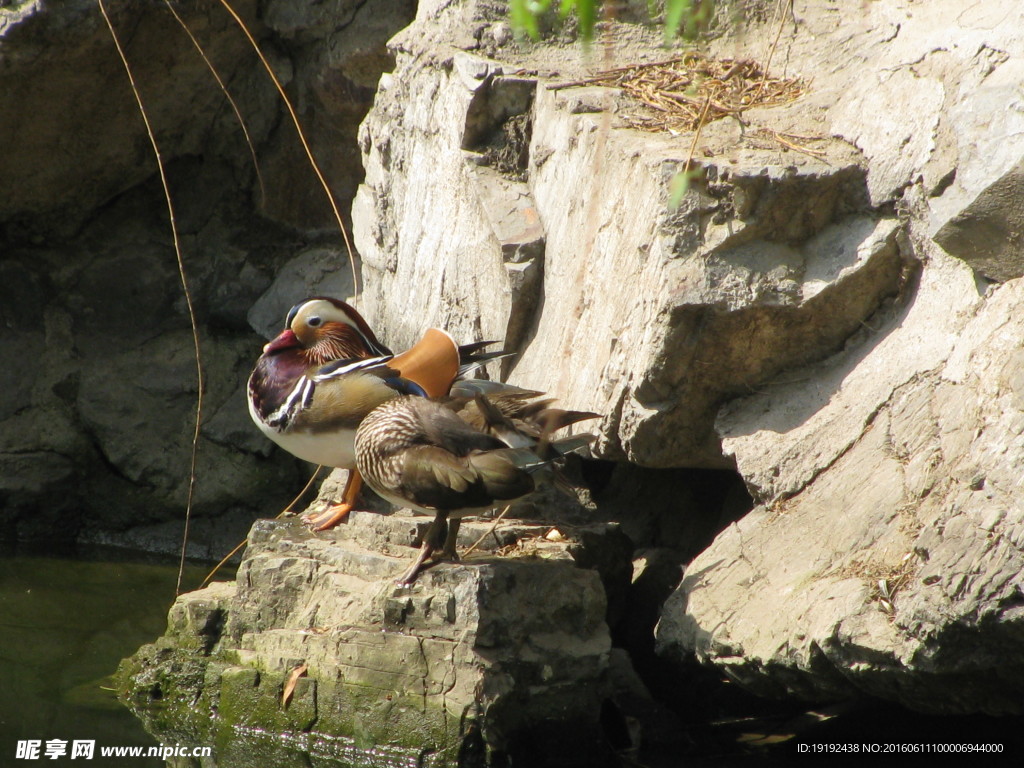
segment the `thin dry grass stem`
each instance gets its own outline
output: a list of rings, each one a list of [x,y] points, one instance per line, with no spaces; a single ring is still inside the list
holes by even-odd
[[[338,205],[327,181],[314,157],[296,112],[281,83],[253,35],[239,15],[226,0],[220,0],[221,5],[226,9],[240,28],[256,53],[279,93],[288,111],[310,165],[325,193],[343,238],[350,264],[354,293],[358,293],[359,285],[354,253],[347,230],[344,225]]]
[[[248,544],[248,539],[244,539],[215,565],[213,569],[208,573],[201,583],[198,588],[201,589],[207,586],[213,578],[225,564]]]
[[[778,27],[770,47],[766,55],[762,57],[765,62],[763,69],[762,82],[758,87],[762,87],[767,78],[767,74],[778,45],[785,22],[785,15],[782,8],[788,4],[792,10],[793,0],[778,0],[773,21],[778,20]]]
[[[777,144],[789,149],[805,154],[819,160],[824,160],[827,154],[826,150],[819,150],[796,142],[824,141],[827,137],[802,135],[762,128],[753,133],[752,138],[762,138],[771,143]]]
[[[500,522],[510,510],[511,505],[505,507],[497,517],[493,521],[489,529],[474,542],[462,555],[462,557],[466,557],[476,549],[483,541],[486,537],[494,532]]]
[[[640,111],[623,115],[626,122],[635,128],[650,131],[671,131],[679,133],[697,130],[699,125],[729,116],[738,116],[751,108],[778,106],[792,102],[804,93],[804,82],[797,78],[777,78],[768,76],[767,71],[751,59],[711,58],[696,52],[691,52],[660,62],[622,67],[600,73],[592,78],[549,86],[552,90],[596,83],[619,88],[642,104]]]
[[[250,152],[260,191],[261,202],[265,202],[266,198],[264,183],[256,153],[247,125],[237,104],[212,62],[191,30],[175,9],[171,0],[165,0],[165,4],[172,15],[185,32],[217,83],[232,109],[238,122]]]
[[[708,112],[712,102],[710,96],[707,99],[696,127],[683,170],[684,178],[689,178],[689,174],[694,154],[703,128],[707,121]]]
[[[241,542],[223,558],[219,561],[216,565],[206,576],[200,585],[200,589],[207,586],[220,569],[236,554],[249,543],[247,538]],[[318,466],[303,488],[281,512],[277,515],[275,519],[279,519],[292,511],[292,508],[306,493],[310,489],[323,467],[322,464]]]
[[[198,329],[194,308],[186,274],[174,207],[159,146],[131,68],[114,26],[103,1],[99,0],[98,5],[110,33],[119,57],[123,65],[154,153],[167,207],[174,249],[192,331],[197,374],[198,389],[195,421],[192,442],[183,539],[176,585],[176,595],[180,594],[184,568],[196,477],[197,456],[202,414],[203,394],[205,386]]]

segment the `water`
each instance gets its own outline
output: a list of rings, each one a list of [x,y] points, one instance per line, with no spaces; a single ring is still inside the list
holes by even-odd
[[[197,768],[216,765],[222,768],[289,768],[309,765],[311,760],[322,768],[410,768],[417,764],[415,753],[357,749],[349,739],[310,735],[287,736],[254,731],[237,733],[228,743],[220,745],[211,758],[128,756],[102,756],[102,747],[150,748],[162,745],[116,697],[110,678],[121,660],[164,634],[167,612],[174,599],[177,564],[123,560],[124,553],[101,551],[94,553],[106,560],[47,557],[0,557],[0,766],[93,766],[99,768]],[[182,588],[197,589],[210,566],[188,566]],[[70,758],[73,740],[95,741],[93,759]],[[37,760],[17,759],[18,741],[41,741]],[[46,741],[65,740],[67,753],[54,761],[45,757]],[[169,747],[195,748],[207,745],[179,744],[172,738],[163,742]],[[232,578],[232,571],[218,573],[218,578]]]
[[[349,740],[313,735],[299,739],[258,732],[236,734],[209,760],[153,757],[103,757],[100,747],[154,747],[159,743],[117,699],[108,680],[121,659],[163,634],[177,576],[176,565],[141,562],[78,560],[47,557],[13,557],[0,560],[0,766],[82,765],[117,768],[197,768],[218,765],[222,768],[288,768],[302,766],[372,766],[376,768],[415,765],[415,756],[354,749]],[[797,738],[750,752],[736,748],[741,733],[793,733],[782,704],[761,703],[759,709],[779,710],[767,720],[778,721],[765,732],[765,722],[696,725],[688,728],[690,751],[683,760],[675,751],[645,764],[664,768],[733,765],[818,765],[821,755],[797,754],[796,742],[829,743],[991,742],[1006,746],[995,759],[1018,761],[1024,752],[1024,718],[926,717],[889,705],[860,706],[812,728],[796,727]],[[15,757],[18,740],[56,740],[94,740],[94,759],[19,760]],[[188,568],[184,588],[195,588],[207,571],[206,567]],[[735,714],[743,714],[744,706],[734,706]]]
[[[177,571],[173,565],[131,562],[103,562],[42,557],[0,558],[0,698],[0,766],[33,764],[111,766],[122,768],[161,768],[167,764],[157,757],[101,757],[100,747],[148,747],[158,745],[134,716],[118,702],[107,678],[116,670],[119,661],[164,632],[167,610],[173,600]],[[16,760],[18,740],[39,740],[44,742],[56,739],[68,741],[68,754],[61,759]],[[95,757],[90,761],[69,758],[72,740],[95,740]],[[190,585],[196,585],[206,569],[190,568],[187,574]]]

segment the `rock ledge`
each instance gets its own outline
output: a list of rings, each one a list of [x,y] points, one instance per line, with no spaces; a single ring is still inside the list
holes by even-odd
[[[407,546],[426,530],[427,518],[355,512],[349,523],[325,534],[312,534],[296,521],[258,521],[235,582],[220,583],[180,596],[170,611],[167,634],[122,664],[120,689],[132,708],[156,734],[222,743],[219,734],[255,731],[282,734],[288,749],[307,750],[311,741],[351,739],[350,749],[386,749],[420,755],[420,765],[450,766],[474,749],[480,765],[501,765],[509,759],[529,759],[530,764],[601,765],[608,757],[598,722],[602,704],[608,697],[609,636],[604,580],[628,570],[631,547],[616,526],[595,526],[562,534],[545,525],[508,524],[489,537],[492,546],[464,563],[444,563],[426,570],[412,587],[397,587],[393,581],[414,551]],[[284,687],[293,669],[307,665],[287,706],[281,704]],[[573,755],[562,755],[558,734],[568,727],[574,734]],[[465,522],[466,543],[482,536],[489,524]],[[579,566],[589,562],[618,563],[605,573]],[[495,546],[510,556],[496,557]]]

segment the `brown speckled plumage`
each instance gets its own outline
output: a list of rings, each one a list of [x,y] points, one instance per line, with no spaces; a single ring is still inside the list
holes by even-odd
[[[361,473],[374,490],[397,503],[430,513],[442,509],[451,514],[490,509],[498,503],[519,497],[533,490],[534,484],[530,474],[515,464],[514,451],[505,442],[470,426],[445,405],[422,398],[400,396],[381,406],[363,420],[356,437],[356,461]]]
[[[548,409],[546,400],[538,408],[529,408],[528,399],[538,393],[530,393],[509,398],[476,396],[471,407],[458,399],[441,402],[410,396],[396,398],[375,409],[359,426],[355,442],[357,467],[366,481],[379,495],[400,506],[436,515],[415,561],[400,579],[400,583],[412,583],[428,556],[441,547],[445,556],[454,557],[459,518],[467,514],[479,513],[528,494],[535,486],[533,471],[557,453],[549,450],[547,441],[550,430],[590,417],[594,414]],[[517,430],[514,415],[525,418],[529,410],[528,430]],[[480,423],[480,429],[462,417],[467,414]]]

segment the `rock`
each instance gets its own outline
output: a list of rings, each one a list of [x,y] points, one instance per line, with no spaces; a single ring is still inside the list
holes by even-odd
[[[392,42],[398,66],[383,83],[360,135],[367,175],[353,207],[355,240],[364,260],[364,306],[372,324],[399,345],[412,342],[427,325],[441,325],[461,339],[500,338],[520,349],[509,378],[513,383],[550,392],[569,406],[605,413],[598,450],[603,457],[651,466],[727,466],[712,428],[712,415],[720,401],[791,365],[833,352],[887,296],[897,292],[903,268],[896,220],[867,210],[866,178],[853,152],[836,144],[832,162],[787,162],[774,153],[737,145],[700,160],[707,176],[672,214],[666,208],[669,183],[686,158],[680,142],[627,129],[594,112],[614,99],[603,89],[551,91],[552,79],[522,77],[522,67],[472,56],[436,40],[440,19],[459,24],[454,7],[421,12],[418,22]],[[530,119],[528,153],[513,181],[480,167],[479,147],[486,136],[509,135],[509,122],[522,114]],[[714,123],[707,132],[720,145],[730,129]],[[508,256],[528,242],[528,266]],[[529,67],[544,70],[543,50]]]
[[[908,15],[900,2],[873,5],[866,26],[838,15],[817,14],[808,8],[802,17],[812,35],[794,36],[789,53],[792,65],[814,72],[830,71],[831,84],[823,90],[836,95],[835,104],[827,112],[831,130],[861,148],[868,161],[868,184],[873,205],[898,200],[909,186],[920,182],[929,196],[927,216],[931,233],[943,250],[966,261],[989,280],[1003,281],[1023,274],[1015,243],[1020,237],[1022,216],[1014,192],[1021,185],[1017,168],[1022,159],[1020,95],[1017,88],[1024,64],[1016,53],[1024,42],[1021,9],[1010,2],[991,3],[980,12],[950,15],[941,3]],[[827,35],[836,45],[819,46],[814,38]],[[836,62],[856,62],[837,71]]]
[[[661,652],[676,656],[693,651],[757,693],[823,699],[865,694],[894,700],[924,712],[1019,714],[1024,658],[1013,650],[1021,632],[1019,575],[1024,564],[1016,542],[1024,525],[1024,513],[1014,499],[1022,459],[1015,447],[1024,428],[1018,385],[1022,360],[1018,350],[1022,323],[1016,311],[1024,289],[1020,280],[1005,284],[980,305],[968,270],[945,257],[931,262],[913,306],[897,312],[874,334],[813,372],[818,387],[831,376],[835,385],[809,400],[807,383],[781,384],[770,392],[734,404],[722,422],[741,468],[769,502],[726,531],[688,566],[681,586],[666,605],[657,635]],[[806,437],[831,433],[848,438],[831,453],[814,452]],[[935,326],[931,304],[942,304],[949,326]],[[786,411],[799,402],[804,412]]]
[[[958,162],[950,184],[930,202],[932,228],[935,240],[946,252],[964,260],[989,280],[1004,282],[1024,275],[1024,268],[1018,247],[1024,230],[1024,215],[1019,204],[1024,156],[1021,96],[1018,87],[1024,68],[1024,59],[1005,53],[1020,47],[1010,45],[999,51],[993,42],[978,52],[970,89],[966,86],[950,114],[948,130],[955,137]],[[1022,35],[1019,26],[1012,34]]]
[[[1014,213],[1002,212],[1007,228],[986,231],[984,248],[966,249],[963,241],[984,229],[986,189],[1011,181],[1017,157],[1011,141],[998,142],[1000,152],[978,149],[989,139],[963,138],[957,150],[939,140],[932,160],[913,164],[913,172],[931,173],[935,187],[908,191],[903,200],[911,219],[906,247],[925,263],[909,294],[879,314],[835,357],[788,373],[779,383],[728,404],[719,415],[716,428],[755,498],[765,504],[724,533],[688,567],[681,586],[664,607],[657,642],[663,656],[684,663],[692,652],[759,694],[825,700],[865,694],[889,699],[929,713],[1018,712],[1019,660],[1001,650],[1018,631],[1013,611],[1016,589],[1005,576],[1020,567],[1015,554],[991,543],[1013,527],[1013,502],[993,491],[986,478],[1015,473],[1016,457],[988,441],[1011,445],[1015,412],[1008,399],[1016,358],[996,326],[1007,318],[1004,307],[1018,287],[983,295],[971,269],[934,246],[931,236],[989,279],[1014,278],[1013,258],[991,256],[1012,251]],[[999,56],[966,46],[953,48],[954,60],[925,68],[949,85],[956,77],[976,84],[994,69],[988,88],[963,88],[963,112],[945,110],[935,129],[940,138],[949,114],[979,122],[999,88]],[[917,21],[900,31],[905,45],[913,50]],[[956,136],[977,137],[978,132],[958,130]]]
[[[612,727],[605,726],[610,736],[618,735],[617,741],[611,741],[621,750],[632,750],[636,753],[645,748],[649,750],[655,745],[666,752],[679,754],[684,739],[683,728],[678,718],[653,698],[651,693],[635,670],[629,653],[620,648],[612,648],[610,655],[610,680],[612,691],[611,705],[606,705],[606,719]],[[621,728],[617,730],[613,727],[617,718],[621,718]]]
[[[1020,192],[1024,187],[1024,160],[1007,171],[1005,175],[995,180],[956,215],[947,221],[935,235],[936,242],[949,252],[962,258],[986,278],[1000,282],[1024,276],[1024,264],[1016,247],[1024,232],[1024,216],[1017,202]]]
[[[870,329],[865,328],[859,339],[852,339],[848,350],[820,363],[800,369],[785,377],[793,382],[764,388],[761,393],[731,402],[722,411],[717,422],[726,453],[734,457],[739,471],[757,500],[793,496],[820,472],[844,454],[898,387],[938,366],[950,354],[967,318],[974,312],[980,299],[972,273],[962,263],[937,252],[922,274],[913,302],[895,304],[875,318]]]
[[[373,328],[379,328],[394,348],[409,347],[430,324],[444,327],[460,341],[474,337],[504,340],[509,332],[520,337],[533,319],[528,307],[536,300],[539,240],[535,211],[523,184],[503,179],[478,166],[479,152],[463,154],[461,125],[452,125],[450,112],[459,110],[463,124],[473,103],[478,135],[486,115],[501,119],[502,109],[489,110],[487,96],[493,93],[504,103],[510,91],[519,93],[517,108],[525,110],[529,102],[522,96],[519,78],[507,89],[499,69],[492,72],[485,61],[462,55],[457,60],[459,69],[451,74],[420,64],[421,80],[391,77],[391,85],[379,92],[373,117],[360,129],[367,177],[353,204],[353,231],[363,262],[365,290],[360,303]],[[412,148],[432,159],[427,174],[408,180],[392,175],[393,165],[406,166]],[[449,81],[459,83],[451,95],[454,105],[441,98],[422,102],[422,110],[407,111],[408,100],[441,90]],[[459,211],[465,207],[477,216],[463,224]],[[455,291],[463,306],[453,308],[449,295]],[[442,191],[461,189],[467,190],[464,198]],[[398,305],[416,307],[416,312],[394,311]],[[397,233],[407,226],[412,229],[399,242]],[[459,232],[449,230],[453,223],[461,223]],[[421,215],[426,205],[431,216]],[[500,241],[491,225],[499,228]]]
[[[1020,7],[1002,2],[952,20],[939,5],[906,17],[894,2],[872,6],[866,27],[807,8],[796,13],[808,36],[797,32],[786,46],[789,67],[835,75],[829,87],[808,95],[800,110],[821,106],[823,121],[865,153],[868,195],[873,206],[898,204],[907,226],[895,242],[908,266],[898,290],[835,355],[791,369],[720,409],[714,429],[759,506],[725,531],[686,567],[682,582],[663,608],[657,631],[657,651],[682,674],[694,656],[760,695],[821,701],[868,695],[932,713],[1020,713],[1021,659],[1011,649],[1018,638],[1019,555],[1013,542],[1018,521],[1008,479],[1019,475],[1018,439],[1016,321],[1007,313],[1019,294],[1014,194],[1020,151],[1012,127],[1017,116],[996,107],[1012,100],[1017,60],[1004,52],[1019,49],[1020,25],[992,25],[992,19],[1020,18]],[[870,91],[872,105],[899,104],[899,109],[857,107]],[[985,291],[986,280],[1007,281],[1001,288]]]
[[[266,23],[287,39],[294,39],[302,35],[307,39],[321,39],[335,31],[349,26],[359,9],[359,3],[354,1],[335,3],[329,6],[314,2],[287,2],[273,1],[268,3],[265,13]]]
[[[187,490],[197,391],[192,335],[168,223],[167,206],[134,96],[96,2],[0,4],[0,52],[7,86],[0,95],[0,380],[0,536],[16,540],[86,541],[178,551]],[[341,245],[336,236],[294,228],[337,226],[279,103],[277,92],[245,37],[222,8],[192,5],[177,12],[202,45],[244,118],[250,147],[207,65],[166,7],[121,5],[110,10],[160,146],[202,343],[206,386],[197,470],[192,553],[218,559],[243,537],[254,516],[278,511],[302,485],[300,465],[268,444],[249,421],[243,388],[262,341],[245,322],[250,309],[266,335],[277,331],[286,311],[306,290],[349,295]],[[286,12],[319,13],[318,8],[233,3],[305,116],[308,139],[332,176],[333,192],[344,210],[361,176],[354,137],[381,71],[391,66],[384,42],[411,18],[415,9],[402,4],[355,4],[300,40],[288,30]],[[277,32],[291,38],[283,54]]]
[[[833,130],[851,140],[866,156],[869,162],[868,186],[872,204],[878,205],[898,197],[917,171],[929,161],[935,148],[935,138],[945,94],[942,83],[933,78],[919,76],[909,69],[898,69],[862,79],[833,112]]]
[[[489,761],[529,758],[536,765],[605,765],[599,716],[608,688],[610,641],[601,573],[581,566],[585,560],[621,567],[601,552],[614,544],[615,528],[596,527],[582,540],[573,535],[560,542],[544,536],[551,526],[503,525],[506,556],[494,557],[494,545],[483,544],[483,556],[427,569],[412,587],[396,587],[393,580],[416,551],[409,546],[425,528],[427,519],[353,511],[348,523],[322,535],[312,534],[296,522],[259,521],[253,528],[237,580],[181,596],[170,611],[167,635],[123,664],[121,690],[138,714],[160,733],[226,732],[232,728],[273,730],[354,739],[361,747],[433,753],[431,765],[454,765],[460,750],[484,749]],[[283,680],[302,663],[309,668],[287,708],[279,706]],[[479,538],[489,524],[468,521],[462,526],[466,538]],[[559,729],[572,729],[574,756],[559,744]],[[159,681],[160,707],[153,709],[154,681]],[[199,701],[195,711],[177,703]]]
[[[145,134],[121,63],[114,53],[109,32],[93,1],[77,0],[55,7],[35,2],[0,9],[0,43],[9,82],[0,98],[0,145],[8,149],[0,154],[0,174],[5,190],[0,196],[0,220],[45,216],[49,230],[70,234],[99,207],[152,175],[154,169]],[[207,67],[170,13],[114,10],[111,20],[122,36],[153,123],[160,131],[165,158],[199,154],[210,139],[211,122],[223,131],[227,123],[217,119],[224,97],[212,82]],[[226,18],[192,9],[181,13],[195,35],[206,40],[211,60],[229,87],[235,87],[256,62],[254,52]],[[236,91],[242,113],[256,115],[272,101],[272,85]],[[231,157],[242,163],[249,157],[244,143],[232,142]],[[235,7],[242,17],[252,20],[255,3],[243,1]]]
[[[345,299],[354,292],[351,274],[347,268],[347,257],[342,251],[326,248],[313,248],[297,256],[284,265],[273,283],[248,311],[247,318],[250,326],[262,337],[268,340],[274,338],[284,327],[284,320],[290,308],[306,297],[319,295]]]
[[[964,260],[986,278],[1000,282],[1024,276],[1024,265],[1019,246],[1024,235],[1024,210],[1019,202],[1024,184],[1024,143],[1019,139],[1024,133],[1024,101],[1019,91],[1019,84],[1024,73],[1024,59],[1016,58],[1000,62],[998,58],[990,64],[992,71],[957,107],[950,119],[959,142],[959,159],[953,184],[931,203],[934,239],[945,251]]]
[[[339,217],[348,228],[350,203],[363,176],[357,144],[353,140],[372,101],[379,77],[394,66],[385,42],[412,20],[417,10],[413,2],[352,2],[337,3],[303,2],[272,2],[265,5],[264,18],[269,27],[283,38],[279,47],[289,55],[285,62],[292,70],[291,95],[311,153],[320,168],[320,175],[314,172],[289,117],[280,121],[267,151],[259,156],[264,169],[261,210],[269,217],[306,228],[328,230],[332,236],[332,246],[339,247],[347,237],[338,238]],[[334,200],[332,207],[325,193],[325,184]]]

